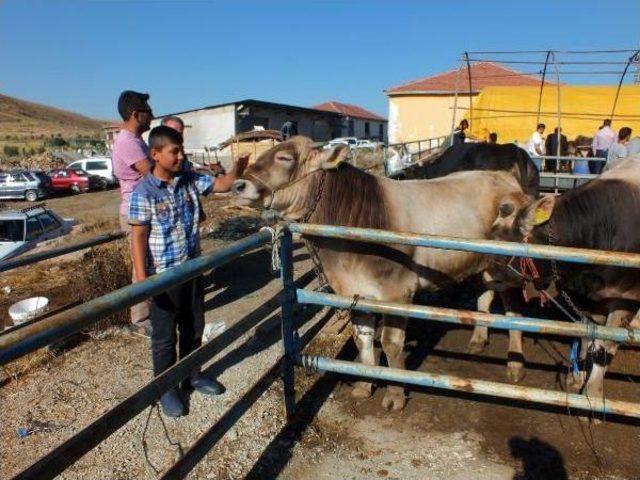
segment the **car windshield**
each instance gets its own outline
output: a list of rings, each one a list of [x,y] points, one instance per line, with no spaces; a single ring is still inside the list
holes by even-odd
[[[7,242],[18,242],[24,240],[24,221],[19,219],[0,219],[0,241]]]

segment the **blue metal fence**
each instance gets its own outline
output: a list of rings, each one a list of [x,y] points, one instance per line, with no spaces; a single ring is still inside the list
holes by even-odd
[[[297,345],[293,319],[284,318],[295,314],[295,304],[325,305],[365,312],[381,313],[456,324],[477,325],[495,328],[576,337],[595,338],[636,345],[640,343],[640,330],[605,327],[521,317],[510,317],[485,313],[392,303],[361,299],[354,303],[352,298],[297,289],[294,295],[286,296],[286,312],[283,305],[283,344],[290,367],[285,372],[284,385],[293,385],[293,364],[314,370],[420,386],[468,392],[489,396],[509,398],[537,403],[640,418],[640,404],[547,390],[472,379],[379,367],[315,356],[302,355]],[[291,284],[291,277],[283,267],[292,263],[291,232],[316,237],[328,237],[363,242],[410,245],[432,248],[449,249],[489,254],[547,259],[584,264],[593,264],[640,268],[640,254],[614,252],[481,240],[467,240],[458,238],[390,232],[381,230],[306,224],[290,224],[283,234],[281,257],[284,285]],[[294,393],[285,388],[285,397],[289,416],[294,414]]]

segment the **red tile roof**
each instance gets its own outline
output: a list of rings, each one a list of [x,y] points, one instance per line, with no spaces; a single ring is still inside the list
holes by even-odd
[[[472,88],[475,93],[487,86],[533,86],[540,85],[540,79],[535,76],[522,73],[504,66],[491,62],[479,62],[471,65]],[[453,93],[456,89],[456,79],[458,75],[458,69],[454,69],[447,72],[420,79],[387,89],[386,93],[390,95],[413,92],[428,93]],[[458,92],[463,94],[469,90],[467,68],[463,67],[460,73]]]
[[[346,116],[367,119],[386,121],[386,118],[369,111],[356,105],[342,103],[334,101],[330,101],[311,107],[315,109],[340,113]]]

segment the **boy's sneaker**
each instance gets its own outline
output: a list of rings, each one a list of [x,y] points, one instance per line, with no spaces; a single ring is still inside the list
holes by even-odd
[[[202,374],[196,374],[191,377],[191,385],[194,389],[200,393],[207,395],[219,395],[225,392],[225,387],[220,383],[216,380],[208,377]]]
[[[167,416],[175,418],[185,415],[186,411],[185,406],[183,402],[177,389],[173,388],[162,395],[160,401],[163,411]]]

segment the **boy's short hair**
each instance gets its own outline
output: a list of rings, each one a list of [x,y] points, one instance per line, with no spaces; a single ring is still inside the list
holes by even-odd
[[[539,128],[543,128],[546,129],[546,125],[543,123],[539,123],[537,126],[536,130],[541,129]]]
[[[185,125],[184,122],[180,117],[174,116],[166,116],[168,117],[164,117],[161,121],[161,126],[165,126],[170,122],[174,122],[180,124],[184,129]]]
[[[148,140],[149,148],[158,150],[169,144],[174,144],[182,146],[183,142],[183,136],[179,132],[172,128],[167,126],[157,126],[151,130]]]
[[[149,94],[126,90],[121,93],[118,100],[118,112],[124,121],[128,120],[135,111],[140,111],[151,110],[148,104]]]

